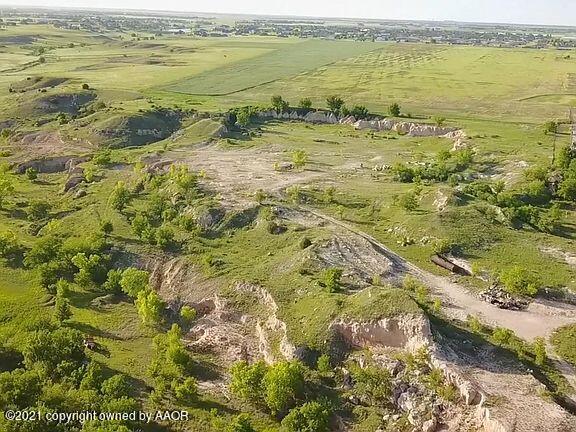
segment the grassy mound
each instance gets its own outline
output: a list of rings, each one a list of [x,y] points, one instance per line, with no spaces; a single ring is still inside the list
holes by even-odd
[[[12,83],[9,88],[11,90],[9,91],[21,93],[34,90],[39,90],[47,88],[53,88],[67,81],[67,78],[57,77],[50,77],[34,76]]]
[[[97,140],[110,147],[117,148],[135,146],[140,146],[163,140],[179,129],[181,122],[181,113],[169,110],[159,110],[155,111],[141,112],[129,115],[116,115],[105,120],[94,126],[93,132]]]
[[[73,93],[63,93],[52,95],[44,96],[32,102],[32,111],[39,115],[47,114],[64,113],[74,115],[78,114],[81,108],[90,103],[96,98],[96,94],[92,92],[86,91],[87,92]]]

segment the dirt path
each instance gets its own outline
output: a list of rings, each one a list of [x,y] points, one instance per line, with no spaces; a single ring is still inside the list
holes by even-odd
[[[474,315],[487,324],[511,329],[519,336],[527,340],[532,340],[537,337],[548,337],[557,328],[569,324],[576,324],[576,307],[558,303],[550,302],[535,301],[524,311],[513,311],[500,309],[481,300],[469,292],[462,286],[449,280],[445,277],[435,275],[418,267],[391,250],[373,237],[344,222],[318,212],[310,208],[303,208],[304,211],[333,225],[346,230],[367,240],[385,259],[390,261],[396,269],[405,274],[411,275],[425,283],[433,292],[437,296],[441,298],[444,308],[448,315],[460,319],[466,319],[467,315]]]

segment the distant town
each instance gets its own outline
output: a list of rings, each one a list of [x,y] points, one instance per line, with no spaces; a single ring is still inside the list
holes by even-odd
[[[130,32],[130,37],[148,40],[170,34],[201,37],[223,37],[244,35],[309,38],[340,39],[371,41],[461,45],[542,49],[549,48],[568,50],[576,48],[576,27],[532,26],[526,25],[415,21],[363,20],[327,18],[288,18],[166,12],[118,12],[110,10],[29,9],[0,6],[0,27],[21,24],[51,24],[59,28],[72,29],[94,32]]]

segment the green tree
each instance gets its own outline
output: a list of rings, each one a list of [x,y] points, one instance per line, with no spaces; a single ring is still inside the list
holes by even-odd
[[[124,182],[120,181],[115,185],[112,191],[109,200],[110,204],[115,210],[119,211],[123,211],[130,201],[131,195],[129,191]]]
[[[73,256],[71,260],[74,265],[79,269],[75,276],[75,281],[80,285],[86,287],[93,283],[101,283],[105,282],[107,274],[106,261],[101,255],[95,254],[91,254],[88,256],[83,251]]]
[[[146,289],[138,292],[137,297],[135,301],[136,309],[144,324],[150,325],[159,323],[161,319],[163,308],[164,310],[165,305],[164,303],[156,292],[150,289]]]
[[[165,334],[161,334],[155,337],[153,343],[153,359],[149,368],[149,375],[154,379],[156,396],[162,397],[172,389],[188,375],[188,371],[191,361],[190,357],[181,340],[181,330],[178,325],[173,324],[170,330]]]
[[[329,424],[330,412],[326,406],[318,402],[314,401],[312,402],[308,402],[299,407],[292,409],[285,418],[281,422],[283,428],[288,432],[329,432]]]
[[[103,395],[110,399],[118,399],[124,397],[128,397],[130,394],[132,389],[129,381],[126,375],[122,374],[116,374],[102,382],[101,391]]]
[[[329,96],[326,100],[327,105],[329,110],[334,113],[334,114],[339,115],[341,110],[343,107],[345,102],[344,101],[341,97],[334,95],[333,96]]]
[[[570,178],[563,180],[557,192],[560,197],[566,200],[572,201],[576,201],[576,178]]]
[[[311,109],[313,104],[310,98],[302,98],[299,102],[299,108],[306,109]]]
[[[245,107],[241,109],[236,113],[236,123],[241,126],[244,127],[248,126],[250,124],[253,115],[252,110],[250,107]]]
[[[70,307],[70,304],[68,299],[61,295],[57,295],[56,297],[53,316],[56,322],[61,323],[71,318],[72,314]]]
[[[104,381],[104,372],[102,366],[94,361],[90,361],[86,369],[86,371],[81,381],[80,385],[80,389],[91,389],[96,390],[100,389],[102,384]]]
[[[230,370],[231,379],[230,388],[231,392],[243,399],[255,403],[259,403],[263,401],[263,380],[266,373],[267,373],[268,367],[263,361],[259,361],[251,365],[244,361],[240,361],[233,364]]]
[[[304,384],[304,379],[302,367],[298,362],[291,362],[283,361],[270,367],[264,376],[263,380],[264,390],[264,399],[267,406],[273,414],[284,413],[293,406],[298,398],[302,395]]]
[[[445,123],[447,118],[439,116],[434,116],[433,119],[434,123],[439,127],[443,126]]]
[[[135,268],[130,267],[123,271],[122,276],[120,283],[123,292],[133,298],[137,297],[138,293],[149,288],[149,279],[150,277],[148,272],[144,270],[140,270]]]
[[[122,292],[122,288],[121,283],[123,274],[122,270],[118,269],[112,269],[108,271],[106,281],[104,282],[103,287],[107,292],[114,294],[118,294]]]
[[[357,119],[364,119],[368,117],[369,116],[369,112],[368,110],[365,106],[361,105],[355,105],[350,111],[350,115],[354,116]]]
[[[47,374],[47,376],[54,376],[58,374],[60,363],[73,366],[73,370],[81,367],[86,358],[84,350],[82,333],[76,330],[65,327],[61,327],[53,331],[47,330],[41,330],[33,332],[29,337],[23,350],[24,362],[25,366],[30,369],[37,368]]]
[[[388,110],[390,115],[393,117],[399,117],[401,113],[401,109],[398,103],[394,103],[390,105]]]
[[[273,108],[276,112],[281,113],[288,111],[289,107],[289,103],[287,101],[283,100],[282,96],[276,95],[271,97],[271,104]]]
[[[180,382],[178,381],[173,381],[172,389],[176,398],[178,402],[182,403],[187,404],[193,403],[197,398],[198,394],[198,388],[196,380],[192,377],[187,377]]]
[[[303,168],[306,164],[308,159],[308,154],[305,150],[299,149],[293,151],[291,157],[292,157],[292,161],[295,167],[299,168]]]
[[[322,283],[328,292],[333,293],[339,291],[341,287],[341,278],[343,273],[342,269],[336,268],[331,268],[324,270],[321,276]]]

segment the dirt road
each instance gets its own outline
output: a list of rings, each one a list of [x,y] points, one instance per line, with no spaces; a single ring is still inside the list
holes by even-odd
[[[535,301],[524,311],[513,311],[500,309],[481,300],[462,286],[451,281],[446,277],[435,275],[418,267],[391,250],[372,236],[365,233],[346,223],[307,207],[302,210],[333,225],[365,239],[382,255],[383,259],[390,261],[397,270],[407,275],[411,275],[420,280],[431,289],[433,294],[442,300],[443,308],[449,316],[460,319],[465,319],[467,315],[474,315],[487,324],[511,329],[519,336],[527,340],[532,340],[537,337],[547,337],[557,328],[569,324],[576,324],[576,306],[553,302]]]

